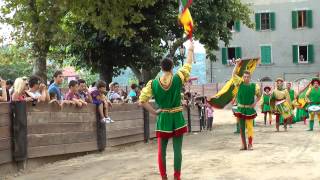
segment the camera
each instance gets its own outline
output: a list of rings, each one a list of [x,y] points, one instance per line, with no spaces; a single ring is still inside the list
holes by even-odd
[[[32,106],[36,106],[37,100],[38,99],[32,99]]]

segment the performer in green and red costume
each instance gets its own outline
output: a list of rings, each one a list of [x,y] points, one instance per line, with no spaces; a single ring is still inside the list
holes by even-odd
[[[237,61],[234,69],[232,75],[233,80],[234,78],[234,82],[235,86],[238,86],[238,92],[236,97],[237,103],[237,112],[236,110],[235,115],[238,119],[239,117],[240,127],[240,134],[242,143],[242,147],[241,150],[252,150],[253,148],[253,134],[254,136],[253,128],[254,124],[253,123],[254,119],[257,115],[257,114],[254,108],[259,100],[260,100],[261,94],[259,85],[254,83],[251,83],[251,74],[249,71],[245,71],[241,79],[237,74],[237,70],[240,65],[240,61]],[[245,130],[247,127],[248,135],[248,145],[247,147],[246,139]],[[257,98],[254,97],[256,96]]]
[[[173,75],[173,60],[166,58],[161,62],[161,67],[163,74],[160,78],[157,78],[148,82],[145,88],[144,87],[139,98],[140,104],[151,113],[157,115],[156,130],[156,134],[158,141],[158,162],[160,173],[162,179],[167,179],[166,168],[166,150],[169,138],[173,138],[174,160],[174,180],[180,180],[182,156],[182,148],[183,134],[187,132],[187,124],[182,113],[183,110],[181,102],[181,97],[180,93],[184,83],[188,81],[190,74],[193,56],[193,44],[192,42],[188,50],[187,62],[183,67],[179,69],[177,73]],[[159,109],[155,110],[148,102],[152,95],[155,99],[155,101]]]
[[[274,113],[276,116],[276,126],[277,132],[279,132],[280,120],[280,116],[282,116],[284,120],[284,123],[283,121],[285,131],[287,131],[287,121],[292,122],[293,115],[292,108],[292,104],[291,102],[289,93],[287,89],[283,87],[283,82],[285,81],[281,78],[277,78],[276,83],[278,84],[277,85],[272,94],[270,100],[270,105],[271,109]]]
[[[319,78],[313,78],[311,82],[312,85],[306,93],[306,99],[309,104],[308,110],[310,114],[309,131],[313,131],[314,121],[316,113],[317,115],[320,127],[320,89],[319,84],[320,86],[320,82]],[[312,105],[315,108],[311,108]]]
[[[271,126],[272,120],[272,114],[270,106],[271,89],[271,87],[267,86],[265,87],[264,88],[264,92],[262,97],[261,106],[262,113],[264,114],[264,123],[266,126],[267,122],[267,116],[269,113],[269,123]]]

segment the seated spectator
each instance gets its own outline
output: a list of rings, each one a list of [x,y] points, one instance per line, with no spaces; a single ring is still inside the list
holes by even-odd
[[[45,102],[45,101],[49,102],[50,100],[49,94],[44,83],[41,83],[41,81],[40,77],[36,76],[31,76],[29,79],[29,90],[26,91],[27,96],[32,97],[34,101],[39,102]]]
[[[78,80],[79,89],[78,93],[80,98],[81,99],[86,102],[88,103],[92,103],[92,98],[89,92],[89,90],[86,84],[85,80],[81,79]]]
[[[78,94],[78,82],[74,80],[71,80],[69,83],[69,90],[67,94],[66,95],[65,100],[66,100],[79,107],[86,106],[87,104],[86,102],[82,100]]]
[[[96,85],[97,89],[91,92],[92,99],[93,103],[94,104],[98,106],[98,110],[101,118],[101,122],[105,123],[109,123],[114,122],[108,115],[108,107],[109,105],[107,101],[105,96],[106,90],[106,83],[103,81],[98,81]]]
[[[62,103],[62,98],[63,100],[62,96],[61,91],[59,86],[61,85],[63,81],[62,73],[63,72],[59,70],[55,72],[53,76],[54,80],[54,82],[49,86],[48,90],[49,94],[52,93],[56,94],[56,98],[59,103]]]
[[[0,83],[2,90],[2,95],[0,97],[0,101],[2,102],[6,102],[8,98],[8,95],[6,89],[6,81],[2,79],[0,79]],[[10,95],[9,98],[10,100]]]
[[[11,100],[14,101],[31,101],[34,100],[30,97],[26,97],[26,95],[25,90],[27,86],[27,81],[22,78],[17,78],[14,83],[13,93],[12,96]]]
[[[116,82],[114,82],[113,85],[113,90],[111,90],[109,95],[109,99],[111,102],[118,101],[121,99],[119,88],[119,84]]]

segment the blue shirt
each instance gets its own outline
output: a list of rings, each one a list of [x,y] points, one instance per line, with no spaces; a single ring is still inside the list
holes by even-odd
[[[130,90],[129,95],[127,96],[132,97],[137,96],[136,92],[134,90]]]
[[[48,90],[49,94],[52,93],[56,94],[57,100],[62,100],[62,97],[60,89],[58,85],[54,83],[53,83],[49,86]]]

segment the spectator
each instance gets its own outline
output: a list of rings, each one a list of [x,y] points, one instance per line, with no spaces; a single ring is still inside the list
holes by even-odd
[[[0,97],[0,101],[2,102],[6,102],[8,98],[8,95],[6,89],[6,83],[7,85],[6,81],[0,78],[0,83],[2,90],[2,95]],[[10,100],[10,95],[9,98]]]
[[[138,86],[136,84],[132,84],[131,87],[131,89],[128,96],[131,97],[137,96],[137,94]]]
[[[36,76],[31,76],[29,79],[29,90],[26,91],[26,95],[30,97],[37,102],[41,102],[50,101],[49,93],[48,92],[44,83],[41,83],[40,77]]]
[[[105,96],[106,90],[106,83],[103,81],[98,81],[96,85],[97,89],[91,92],[92,99],[94,104],[98,106],[98,110],[101,118],[101,122],[105,123],[109,123],[114,122],[108,115],[108,106],[109,106]]]
[[[214,109],[212,107],[209,103],[206,103],[206,110],[207,126],[207,130],[211,130],[210,131],[212,130],[213,116]]]
[[[89,90],[86,84],[85,80],[81,79],[78,80],[79,89],[78,93],[80,98],[81,99],[86,102],[88,103],[92,103],[92,98],[89,92]]]
[[[14,88],[12,96],[12,101],[30,101],[34,100],[30,97],[26,97],[26,95],[25,90],[27,86],[27,81],[22,78],[17,78],[14,83]]]
[[[113,85],[113,92],[111,89],[109,96],[109,100],[112,102],[116,101],[120,99],[121,101],[121,98],[119,88],[120,88],[118,83],[116,82],[114,82]]]
[[[81,99],[78,93],[79,89],[78,84],[78,82],[74,80],[71,80],[69,83],[69,90],[67,94],[66,95],[65,101],[66,100],[79,107],[85,106],[88,104],[83,100]]]
[[[49,94],[52,93],[54,93],[57,101],[60,103],[62,103],[62,98],[63,100],[62,96],[61,91],[59,87],[62,83],[63,82],[62,71],[59,70],[55,72],[53,76],[54,82],[55,83],[52,83],[49,87],[48,92],[49,90]]]
[[[7,99],[7,102],[10,102],[11,100],[11,96],[9,95],[11,95],[13,90],[13,86],[14,82],[12,80],[8,79],[6,82],[6,91],[7,97],[6,95]]]

